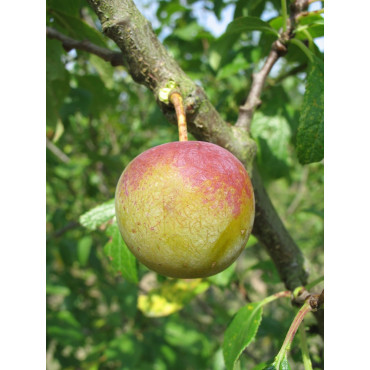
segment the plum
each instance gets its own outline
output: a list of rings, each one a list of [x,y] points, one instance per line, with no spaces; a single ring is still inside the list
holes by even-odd
[[[252,229],[255,211],[254,193],[250,179],[243,165],[235,156],[225,149],[212,143],[197,141],[179,141],[156,146],[142,153],[129,163],[123,172],[117,184],[115,202],[117,223],[122,237],[129,248],[141,263],[160,274],[171,277],[182,278],[195,278],[211,276],[223,270],[232,264],[244,249]]]

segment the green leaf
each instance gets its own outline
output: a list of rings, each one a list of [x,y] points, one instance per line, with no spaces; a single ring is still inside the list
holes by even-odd
[[[105,245],[104,250],[106,254],[110,259],[112,268],[115,273],[121,273],[124,278],[129,281],[136,284],[138,281],[137,265],[135,256],[131,252],[123,240],[119,231],[117,224],[113,224],[107,229],[108,233],[111,237],[111,240]]]
[[[48,10],[59,10],[74,16],[78,16],[78,13],[82,6],[86,6],[86,3],[82,0],[62,0],[64,1],[56,0],[47,0],[47,6]]]
[[[69,288],[65,286],[61,286],[49,284],[47,284],[46,289],[46,294],[59,295],[64,296],[68,296],[71,292]]]
[[[56,40],[47,39],[46,66],[47,64],[46,73],[46,119],[48,126],[55,127],[59,118],[59,111],[63,103],[64,99],[67,95],[69,91],[69,76],[61,59],[61,55],[65,53],[60,42]]]
[[[288,163],[289,153],[288,148],[291,137],[291,130],[287,120],[283,115],[267,116],[260,112],[256,112],[253,119],[252,126],[252,136],[256,139],[258,147],[257,160],[264,175],[270,178],[278,178],[286,175],[289,170]]]
[[[97,45],[102,47],[106,47],[106,43],[105,39],[99,31],[94,28],[90,27],[87,23],[83,21],[76,16],[72,16],[68,14],[64,11],[53,9],[51,13],[54,18],[54,22],[57,28],[61,29],[62,32],[71,37],[77,40],[87,40]]]
[[[208,281],[215,285],[219,286],[224,287],[228,286],[232,279],[234,275],[235,271],[235,263],[234,263],[226,269],[221,272],[217,274],[207,278]]]
[[[271,27],[269,23],[263,21],[257,17],[240,17],[231,22],[228,26],[224,34],[224,35],[235,34],[240,34],[244,32],[251,31],[260,31],[272,34],[278,37],[279,35],[277,31],[272,27]]]
[[[170,315],[182,309],[187,304],[197,295],[202,293],[209,288],[209,283],[200,279],[191,279],[187,280],[181,279],[172,279],[164,282],[157,288],[152,289],[147,293],[140,295],[138,299],[138,307],[146,317],[161,317]]]
[[[240,17],[231,22],[228,26],[224,34],[214,42],[211,44],[210,53],[210,57],[209,62],[211,67],[216,71],[222,63],[221,62],[225,57],[227,53],[238,39],[240,35],[244,32],[255,31],[261,31],[265,33],[274,35],[274,36],[278,37],[278,32],[273,28],[268,23],[263,21],[256,17]]]
[[[309,60],[311,62],[313,62],[314,55],[311,51],[302,41],[295,38],[293,39],[291,39],[290,42],[291,43],[297,46],[306,56]]]
[[[308,164],[313,162],[317,162],[322,160],[324,156],[324,85],[323,83],[324,79],[323,62],[319,59],[315,57],[314,61],[311,65],[310,71],[307,77],[306,86],[297,134],[297,141],[296,146],[298,158],[301,164]]]
[[[251,370],[265,370],[266,368],[267,363],[265,362],[263,362],[259,364],[252,368],[254,369]]]
[[[78,76],[77,81],[79,88],[87,91],[91,96],[91,102],[89,106],[90,113],[96,116],[100,115],[103,112],[107,111],[110,106],[117,104],[118,92],[115,90],[107,88],[101,78],[97,75],[87,75],[83,76]]]
[[[90,230],[94,230],[104,223],[111,219],[115,214],[115,210],[114,199],[111,200],[100,205],[92,209],[80,216],[79,221],[82,225]]]
[[[68,96],[60,110],[60,115],[63,121],[69,117],[79,112],[85,116],[89,115],[92,103],[92,96],[91,92],[85,89],[79,88],[71,88]]]
[[[91,236],[87,235],[79,240],[77,247],[77,254],[79,262],[81,266],[86,266],[89,257],[92,244],[93,241]]]
[[[47,322],[47,335],[57,340],[62,345],[78,346],[82,344],[85,338],[84,334],[82,333],[82,329],[81,325],[71,312],[67,311],[60,311],[52,317],[48,317]]]
[[[255,337],[262,318],[263,309],[262,308],[263,302],[254,302],[242,307],[237,313],[228,327],[225,332],[223,347],[223,350],[226,367],[229,370],[233,369],[238,358],[243,351],[252,341]]]
[[[187,25],[186,26],[181,28],[178,28],[171,34],[185,41],[189,41],[193,40],[197,37],[198,33],[202,31],[203,30],[201,26],[196,22],[192,22]]]
[[[228,77],[237,75],[240,71],[244,71],[249,67],[249,63],[246,60],[242,53],[239,53],[232,61],[232,62],[225,65],[225,66],[218,70],[217,77],[219,79],[228,78]]]
[[[113,88],[114,84],[113,74],[114,70],[114,69],[111,65],[111,64],[105,61],[101,58],[95,55],[91,54],[89,57],[89,61],[91,64],[96,70],[101,78],[101,79],[107,88],[109,89]]]
[[[291,370],[291,368],[288,362],[287,356],[285,355],[283,359],[281,361],[277,359],[274,361],[274,363],[264,369],[267,370]]]

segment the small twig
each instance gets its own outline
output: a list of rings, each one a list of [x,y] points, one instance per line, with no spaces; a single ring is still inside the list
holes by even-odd
[[[300,325],[304,318],[308,313],[312,311],[312,308],[309,302],[305,302],[298,312],[291,325],[286,336],[282,346],[278,354],[275,359],[274,364],[276,369],[280,369],[280,366],[289,351],[293,341],[295,335]]]
[[[312,11],[306,11],[299,13],[296,17],[296,21],[297,21],[302,18],[310,15],[320,14],[324,13],[324,8],[321,9]]]
[[[284,45],[280,41],[276,41],[273,45],[272,49],[269,54],[261,70],[257,73],[253,74],[253,79],[252,86],[246,101],[239,109],[239,115],[235,126],[245,128],[249,132],[252,118],[255,108],[261,104],[260,96],[266,79],[271,70],[273,66],[282,54],[286,50]]]
[[[53,238],[57,238],[64,234],[66,232],[75,228],[79,227],[80,225],[80,223],[76,221],[72,221],[60,229],[54,232],[52,235]]]
[[[46,145],[48,149],[62,161],[62,162],[67,163],[70,161],[70,158],[61,150],[47,138],[46,139]]]
[[[182,96],[177,92],[175,92],[170,95],[170,100],[173,105],[174,105],[176,113],[178,125],[179,137],[179,141],[187,141],[188,139],[186,118]]]
[[[244,129],[249,132],[253,115],[255,110],[261,103],[260,97],[267,77],[277,60],[287,52],[286,43],[294,37],[295,21],[296,16],[308,7],[308,0],[297,0],[291,4],[289,22],[286,18],[286,2],[282,0],[283,10],[282,8],[283,16],[283,29],[280,33],[280,37],[272,45],[271,50],[261,70],[253,75],[253,79],[251,88],[246,101],[239,109],[239,115],[235,125]]]
[[[278,84],[288,77],[297,75],[299,73],[305,71],[308,65],[307,63],[304,63],[293,68],[288,71],[285,72],[273,79],[271,78],[270,77],[267,81],[268,86],[266,86],[265,90],[267,90],[270,86],[274,86]]]
[[[110,62],[112,66],[124,65],[123,57],[122,53],[118,52],[114,52],[108,49],[99,46],[94,44],[87,40],[79,41],[71,38],[50,27],[46,27],[46,33],[47,37],[61,41],[65,50],[69,51],[73,49],[77,49],[85,51],[93,54],[98,56],[104,60]]]

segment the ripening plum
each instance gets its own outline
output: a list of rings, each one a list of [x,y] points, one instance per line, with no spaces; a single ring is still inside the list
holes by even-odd
[[[254,193],[250,179],[242,163],[227,150],[212,143],[196,141],[181,141],[168,143],[154,147],[144,152],[131,161],[122,174],[118,182],[115,200],[116,216],[120,232],[128,247],[141,263],[162,275],[179,278],[195,278],[213,275],[223,270],[233,263],[242,251],[246,244],[252,229],[255,211]]]

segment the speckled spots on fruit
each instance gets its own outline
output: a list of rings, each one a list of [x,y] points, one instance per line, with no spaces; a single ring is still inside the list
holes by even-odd
[[[142,263],[162,274],[175,277],[203,277],[219,272],[232,263],[242,250],[249,236],[254,213],[253,191],[248,189],[249,179],[240,162],[226,151],[224,156],[216,155],[210,159],[199,147],[216,148],[216,154],[220,148],[210,143],[188,142],[186,143],[171,143],[150,149],[139,156],[126,168],[119,181],[116,194],[116,214],[121,233],[127,245]],[[190,144],[191,149],[188,154],[186,148]],[[134,174],[136,166],[140,169]],[[233,159],[227,160],[228,154]]]

